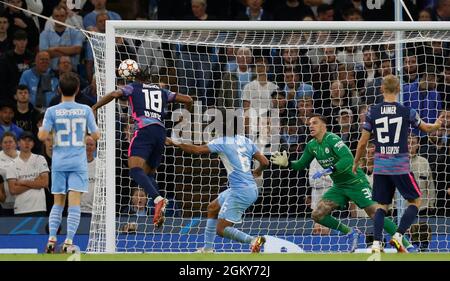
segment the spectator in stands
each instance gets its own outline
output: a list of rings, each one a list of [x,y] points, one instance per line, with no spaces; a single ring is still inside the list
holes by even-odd
[[[4,180],[3,176],[0,175],[0,204],[4,203],[6,199],[6,195],[4,187]],[[0,211],[1,213],[1,209]]]
[[[299,130],[301,133],[297,124],[297,120],[294,118],[290,118],[292,119],[288,119],[287,123],[284,127],[283,125],[280,134],[280,138],[281,150],[285,150],[291,153],[298,152],[302,151],[299,145],[300,143],[304,142],[303,136],[299,135]]]
[[[24,71],[20,79],[19,83],[28,87],[30,94],[30,101],[36,109],[42,111],[46,109],[49,105],[52,98],[56,95],[58,84],[59,84],[58,79],[55,74],[50,67],[50,54],[46,51],[41,51],[36,55],[35,62],[35,66],[32,68]]]
[[[13,122],[14,116],[14,105],[8,102],[4,102],[0,104],[0,138],[6,132],[10,132],[14,134],[18,139],[22,133],[24,131]]]
[[[313,15],[312,9],[304,4],[303,0],[286,0],[276,8],[273,14],[273,19],[278,21],[301,21],[307,15]]]
[[[241,20],[246,21],[244,20],[257,21],[269,21],[273,20],[273,18],[272,14],[268,11],[263,9],[262,6],[264,0],[245,0],[246,8],[245,10],[240,12],[236,17],[235,19],[237,20]]]
[[[81,29],[83,29],[83,17],[78,14],[78,10],[72,10],[68,9],[67,4],[67,0],[61,0],[58,4],[58,6],[63,8],[65,9],[67,13],[67,17],[65,21],[66,24]],[[44,30],[54,28],[55,23],[53,20],[53,15],[52,15],[49,20],[46,21]]]
[[[338,126],[335,127],[335,132],[350,149],[354,155],[356,151],[358,140],[359,135],[357,130],[355,130],[353,126],[354,122],[353,113],[351,109],[345,107],[340,109],[336,118]]]
[[[450,19],[450,0],[438,0],[434,10],[433,11],[433,17],[436,18],[437,21],[449,21]]]
[[[11,132],[5,132],[1,138],[0,165],[0,175],[4,180],[3,187],[3,191],[1,191],[5,197],[4,201],[0,203],[0,216],[10,216],[14,215],[14,203],[15,197],[10,193],[7,179],[6,177],[7,173],[7,169],[13,164],[15,159],[18,157],[17,144],[17,140],[15,135]]]
[[[83,24],[85,29],[95,31],[96,24],[97,20],[97,15],[103,13],[101,14],[105,13],[108,15],[108,19],[113,20],[121,20],[121,16],[117,13],[106,9],[107,0],[91,0],[95,8],[93,11],[85,15],[83,19]]]
[[[209,15],[206,11],[207,5],[207,1],[205,0],[191,0],[191,13],[186,16],[185,19],[188,20],[216,20],[215,16]]]
[[[414,91],[404,91],[403,96],[404,105],[411,108],[415,109],[418,113],[421,119],[425,122],[434,122],[437,118],[442,107],[442,103],[440,95],[436,90],[436,76],[433,71],[429,73],[425,73],[418,84],[418,89]],[[425,135],[417,129],[413,129],[413,133],[421,137]]]
[[[450,110],[450,64],[450,60],[447,60],[447,62],[443,72],[443,80],[439,83],[437,87],[437,91],[442,95],[441,97],[444,103],[444,107],[446,110]]]
[[[20,153],[11,166],[7,171],[7,178],[9,187],[11,194],[15,195],[14,214],[22,216],[46,216],[46,202],[44,189],[48,188],[48,184],[49,170],[45,158],[41,155],[33,154],[31,151],[33,147],[35,138],[31,132],[24,132],[21,136],[19,140]]]
[[[42,0],[25,0],[24,6],[23,8],[37,14],[41,14],[43,10],[43,4]],[[37,16],[36,15],[28,14],[27,15],[32,18],[35,24],[39,31],[39,21]]]
[[[97,88],[95,75],[93,75],[91,84],[86,87],[81,91],[80,95],[87,105],[91,106],[95,104],[97,101]]]
[[[342,16],[345,21],[362,21],[363,19],[361,12],[361,11],[356,8],[350,8],[342,11]]]
[[[367,96],[369,87],[370,88],[375,88],[375,79],[379,76],[378,67],[379,62],[379,58],[372,46],[364,46],[362,50],[363,54],[363,65],[357,65],[356,71],[357,87],[359,91],[364,103],[370,104],[374,103],[375,96]],[[370,92],[374,93],[376,91],[373,89]]]
[[[418,82],[419,78],[417,61],[417,57],[413,54],[407,54],[404,58],[403,75],[404,73],[403,80],[404,78],[403,91],[412,91],[418,88]]]
[[[145,216],[149,215],[149,210],[147,205],[148,199],[147,195],[144,191],[143,189],[138,188],[134,188],[132,192],[131,199],[131,205],[129,209],[128,214],[132,215],[133,214],[137,216]]]
[[[280,119],[280,125],[283,126],[287,124],[288,114],[288,101],[286,97],[286,93],[283,91],[277,90],[279,91],[275,91],[271,94],[272,102],[272,108],[278,110],[278,116]]]
[[[31,65],[34,60],[34,54],[27,49],[27,36],[26,32],[22,30],[19,30],[14,33],[13,41],[14,49],[7,51],[4,55],[0,57],[0,86],[0,96],[3,101],[15,102],[14,97],[16,88],[19,83],[20,78],[23,72],[31,68]]]
[[[329,117],[329,124],[334,128],[338,123],[335,117],[339,116],[339,111],[344,107],[349,107],[349,101],[348,94],[345,90],[344,86],[342,82],[338,80],[331,81],[330,98],[330,107],[323,109],[324,115]]]
[[[0,15],[0,56],[1,56],[7,51],[11,49],[12,49],[12,43],[7,31],[8,31],[9,25],[8,19],[2,15]]]
[[[243,106],[246,111],[251,108],[254,109],[258,116],[263,116],[270,110],[271,106],[271,95],[273,92],[278,90],[278,86],[268,80],[267,65],[267,61],[266,57],[255,57],[255,63],[256,79],[246,85],[243,90]]]
[[[418,21],[435,21],[436,19],[434,16],[433,12],[430,8],[426,8],[422,10],[419,13]]]
[[[223,72],[222,77],[222,93],[219,98],[218,105],[220,106],[222,105],[228,107],[242,107],[242,93],[244,88],[247,84],[255,79],[255,75],[253,65],[253,61],[252,52],[250,48],[246,47],[240,47],[236,52],[236,68],[229,71]],[[223,102],[219,101],[223,98]]]
[[[349,99],[349,104],[351,107],[355,107],[361,103],[361,98],[359,94],[358,90],[356,86],[356,81],[354,69],[351,64],[347,64],[341,63],[338,66],[338,71],[337,80],[341,81],[343,85]]]
[[[333,21],[335,16],[335,12],[333,6],[331,5],[326,4],[322,4],[317,7],[317,20],[320,21]]]
[[[81,199],[80,208],[81,206],[81,212],[83,216],[88,215],[89,217],[92,213],[93,204],[93,200],[95,189],[95,179],[96,171],[95,173],[96,165],[96,159],[95,155],[97,146],[96,147],[96,142],[91,136],[87,136],[85,140],[86,144],[86,151],[88,164],[89,182],[88,192],[82,194]]]
[[[291,70],[298,74],[298,81],[305,82],[311,82],[311,62],[309,58],[306,54],[307,50],[303,49],[295,48],[283,48],[285,49],[276,50],[273,55],[274,59],[273,62],[274,66],[275,80],[280,88],[284,88],[285,79],[284,74],[290,70]]]
[[[14,117],[13,122],[24,131],[28,131],[32,132],[36,137],[38,130],[37,124],[40,116],[40,112],[36,110],[30,102],[30,96],[28,88],[26,85],[19,85],[17,88],[15,98],[16,96],[16,106],[14,109]],[[35,149],[39,149],[41,147],[35,147]]]
[[[363,54],[359,46],[348,46],[337,52],[337,60],[341,63],[348,64],[346,65],[351,65],[354,69],[358,68],[359,70],[362,66],[361,64],[363,61]]]
[[[71,58],[68,56],[60,56],[58,60],[58,65],[56,70],[58,77],[59,78],[62,74],[70,72],[77,72],[75,67],[74,69]],[[82,77],[79,77],[80,81],[80,89],[83,89],[88,86],[88,84],[87,80]]]
[[[311,188],[310,209],[315,210],[319,201],[323,198],[322,197],[329,189],[333,184],[333,183],[329,175],[316,179],[312,177],[315,173],[323,169],[316,159],[314,158],[309,167],[308,173],[309,185]],[[329,235],[331,231],[330,229],[319,224],[314,222],[312,233],[314,235]]]
[[[73,69],[76,71],[80,62],[80,56],[84,39],[84,36],[78,29],[68,28],[64,25],[55,22],[54,27],[43,31],[40,35],[39,47],[40,51],[47,51],[52,59],[51,63],[51,67],[55,72],[58,67],[58,59],[62,56],[70,56]],[[61,6],[56,6],[53,11],[53,18],[58,21],[65,22],[67,18],[67,10]]]
[[[409,139],[409,149],[410,159],[411,171],[414,176],[422,194],[421,199],[421,204],[419,210],[422,214],[426,213],[427,211],[431,212],[435,209],[436,205],[436,190],[432,173],[428,160],[422,156],[418,155],[419,145],[419,137],[410,134]]]
[[[21,10],[11,6],[6,6],[3,16],[8,18],[9,24],[8,35],[12,37],[17,30],[23,30],[27,32],[28,38],[28,48],[34,52],[37,48],[39,44],[39,31],[35,23],[32,18],[31,18]],[[22,7],[24,1],[20,0],[8,0],[9,4],[11,4],[18,7]]]

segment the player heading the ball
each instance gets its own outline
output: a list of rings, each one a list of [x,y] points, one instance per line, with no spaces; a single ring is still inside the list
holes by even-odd
[[[192,105],[192,98],[186,95],[172,92],[155,84],[150,84],[151,76],[149,72],[149,66],[144,69],[139,69],[127,78],[134,78],[134,81],[102,97],[92,108],[94,111],[112,101],[118,98],[126,98],[132,110],[131,115],[135,122],[135,132],[130,144],[128,152],[128,166],[130,170],[130,176],[150,197],[154,199],[155,207],[155,212],[153,220],[153,224],[157,228],[161,227],[165,220],[165,211],[168,201],[160,195],[158,186],[155,179],[155,173],[160,164],[164,150],[164,146],[166,135],[164,120],[166,113],[167,104],[173,102],[182,103],[189,109]]]

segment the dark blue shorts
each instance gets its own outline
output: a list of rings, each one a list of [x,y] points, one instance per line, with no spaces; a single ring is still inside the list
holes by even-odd
[[[377,202],[381,204],[391,204],[396,188],[397,188],[404,199],[410,200],[419,198],[422,194],[412,172],[408,174],[396,175],[385,175],[375,174],[373,182],[373,192],[372,199]]]
[[[157,168],[160,164],[164,150],[165,145],[166,131],[164,127],[157,125],[149,125],[135,131],[134,135],[131,141],[128,152],[128,157],[133,156],[137,156],[143,158],[149,166],[153,168]]]

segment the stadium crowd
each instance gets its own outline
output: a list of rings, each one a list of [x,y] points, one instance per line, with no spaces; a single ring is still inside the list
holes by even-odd
[[[395,72],[395,46],[391,44],[338,48],[289,48],[253,49],[246,47],[217,48],[136,40],[116,37],[117,64],[125,58],[135,59],[140,65],[149,65],[152,74],[173,90],[188,94],[207,106],[264,110],[279,109],[281,120],[280,132],[282,148],[290,152],[291,160],[298,159],[308,139],[306,120],[313,113],[321,113],[329,118],[330,130],[339,135],[354,153],[368,107],[382,100],[380,90],[382,78]],[[0,131],[1,142],[0,163],[0,215],[47,215],[52,205],[49,189],[51,179],[47,170],[51,167],[51,138],[42,143],[35,138],[46,108],[59,103],[61,98],[57,91],[59,74],[72,71],[80,74],[81,86],[76,101],[91,106],[97,101],[97,93],[93,51],[81,30],[40,18],[7,5],[0,5]],[[219,1],[193,0],[135,1],[127,11],[109,9],[131,1],[83,0],[81,10],[69,10],[66,0],[6,0],[6,2],[81,29],[105,33],[105,20],[134,19],[182,20],[205,20],[344,21],[394,20],[393,0],[381,0],[381,9],[373,10],[362,0],[227,0]],[[430,136],[411,132],[411,149],[412,169],[424,193],[424,199],[421,213],[431,215],[450,215],[450,188],[446,187],[450,179],[450,42],[412,42],[403,49],[403,99],[406,105],[416,109],[423,120],[432,124],[441,113],[447,117],[445,127]],[[307,214],[318,200],[313,188],[326,188],[326,184],[309,182],[306,172],[296,172],[277,168],[265,171],[263,195],[252,211],[256,213],[291,215]],[[148,213],[142,193],[130,180],[126,166],[126,155],[118,159],[118,201],[123,213]],[[450,21],[450,0],[407,0],[406,3],[415,21]],[[118,118],[118,141],[118,155],[126,152],[133,128],[127,118],[128,108],[124,104]],[[30,163],[15,160],[29,147],[38,163],[32,169],[38,169],[32,176],[16,174]],[[8,185],[8,178],[15,173],[17,178],[40,183],[32,187],[15,188]],[[170,182],[170,175],[159,175],[160,188],[176,194],[176,188],[162,182]],[[362,166],[370,178],[373,166],[370,148]],[[88,194],[82,207],[83,213],[89,214],[92,207],[92,194]],[[165,169],[170,169],[170,164],[184,164],[167,152]],[[89,160],[94,161],[95,142],[87,138]],[[357,212],[351,208],[341,215],[358,216]],[[93,184],[95,176],[91,173],[89,181]],[[135,186],[130,189],[120,187]]]

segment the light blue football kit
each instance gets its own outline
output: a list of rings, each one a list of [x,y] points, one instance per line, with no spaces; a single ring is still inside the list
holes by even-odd
[[[238,135],[233,137],[220,137],[215,139],[208,143],[208,147],[210,152],[218,154],[227,171],[228,177],[228,189],[219,194],[218,200],[221,207],[218,218],[223,219],[236,224],[242,222],[242,216],[246,209],[254,203],[258,196],[258,189],[252,173],[251,166],[253,155],[259,151],[256,145],[249,139],[243,136]]]
[[[52,107],[48,108],[44,116],[43,125],[44,130],[50,132],[54,131],[52,162],[52,185],[51,190],[53,194],[65,194],[70,190],[81,192],[88,192],[88,170],[85,143],[86,130],[90,133],[94,133],[98,131],[94,115],[90,107],[74,102],[63,102]]]

